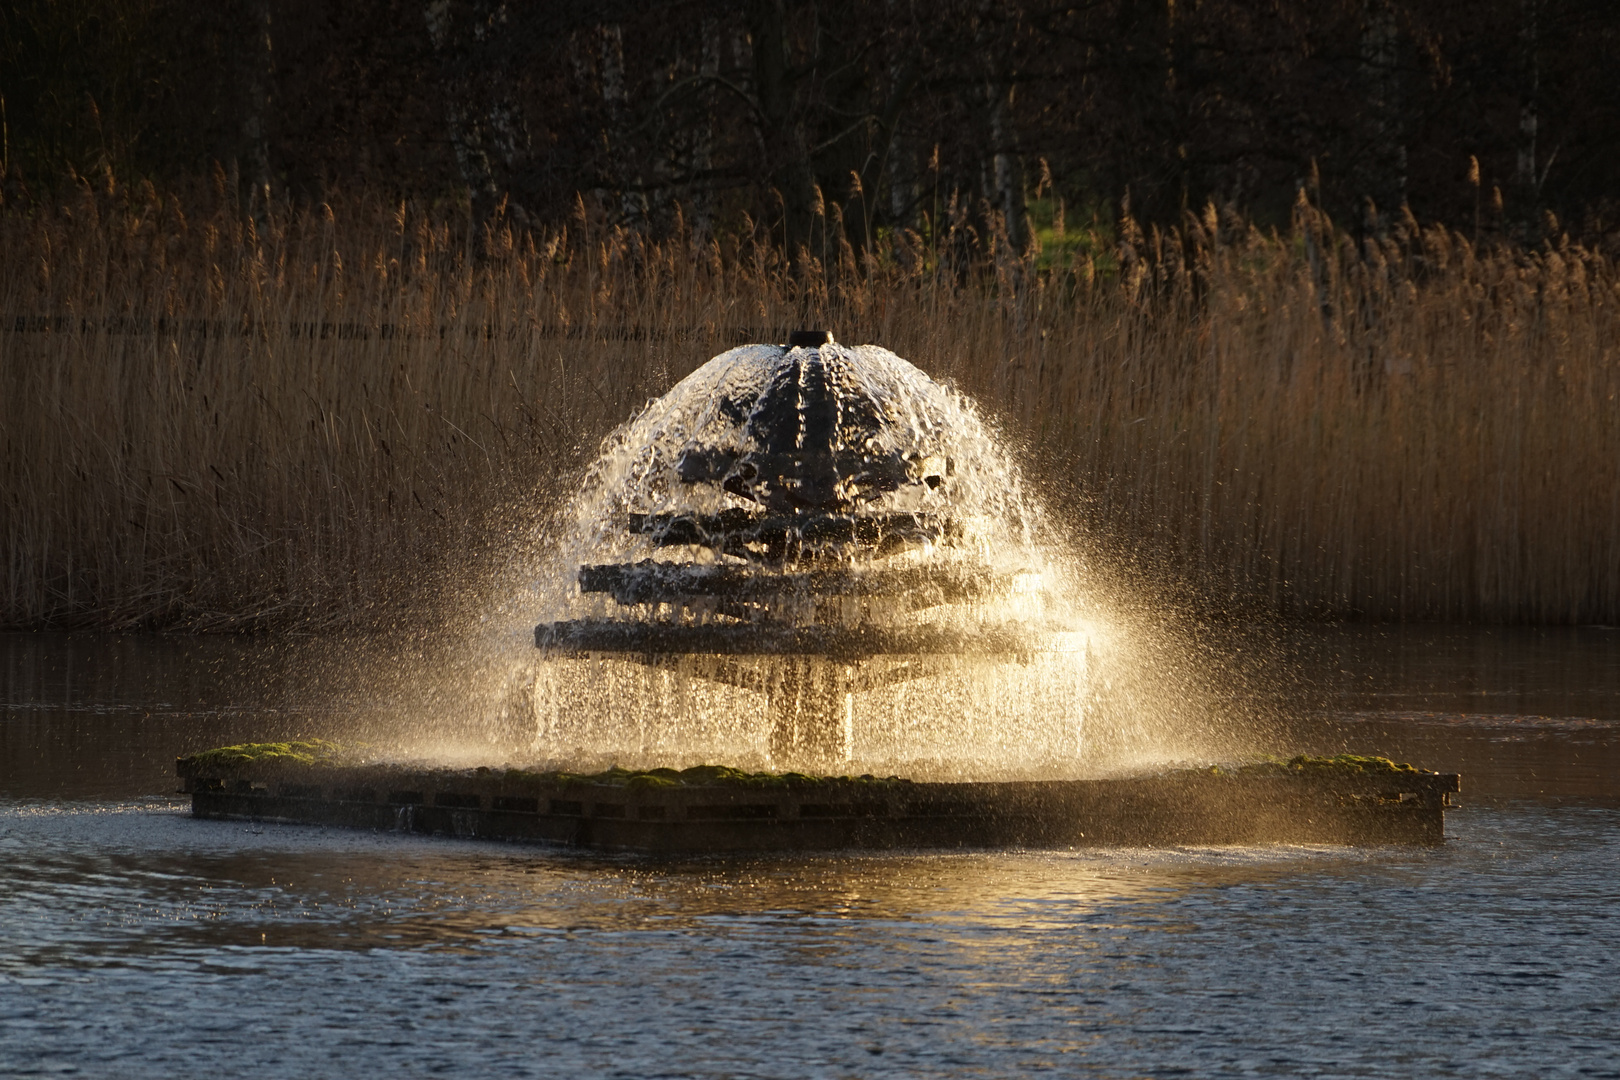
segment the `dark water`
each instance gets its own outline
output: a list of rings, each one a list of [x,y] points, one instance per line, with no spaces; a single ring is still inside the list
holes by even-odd
[[[296,649],[225,641],[0,637],[0,1073],[142,1077],[251,1072],[268,1076],[1014,1076],[1620,1076],[1620,632],[1454,630],[1300,631],[1295,644],[1320,674],[1320,689],[1298,702],[1294,736],[1300,748],[1378,750],[1466,773],[1464,800],[1440,849],[1252,848],[1030,852],[657,862],[334,830],[192,821],[170,794],[173,754],[197,745],[340,726],[321,694],[299,679]]]

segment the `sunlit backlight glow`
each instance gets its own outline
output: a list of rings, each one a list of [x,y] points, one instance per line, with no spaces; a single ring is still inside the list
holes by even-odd
[[[971,401],[883,348],[822,345],[819,349],[748,346],[715,357],[610,436],[565,511],[540,539],[518,604],[504,603],[483,678],[496,684],[487,725],[512,760],[574,770],[723,763],[745,768],[910,776],[917,779],[1053,778],[1093,774],[1205,754],[1185,719],[1205,695],[1175,635],[1123,620],[1028,491],[1013,456]],[[539,617],[542,649],[533,648],[524,616]],[[475,751],[437,744],[437,754],[472,757]],[[786,415],[765,431],[759,418],[773,408]],[[800,652],[771,642],[821,642]]]

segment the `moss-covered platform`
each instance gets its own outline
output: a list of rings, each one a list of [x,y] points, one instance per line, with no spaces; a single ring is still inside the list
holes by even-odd
[[[655,853],[1030,846],[1316,843],[1438,843],[1444,839],[1443,816],[1460,779],[1368,757],[1300,758],[1243,766],[1093,780],[921,784],[898,778],[751,774],[719,766],[637,772],[619,769],[588,775],[497,769],[460,770],[356,763],[335,744],[314,740],[219,748],[179,759],[176,767],[197,817],[322,824]]]

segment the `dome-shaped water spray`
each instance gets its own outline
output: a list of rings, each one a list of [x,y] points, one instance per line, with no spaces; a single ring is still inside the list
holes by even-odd
[[[770,703],[769,757],[775,767],[827,768],[850,758],[854,694],[933,673],[947,657],[1023,657],[1076,644],[1050,626],[1017,474],[966,401],[885,348],[839,346],[826,331],[799,331],[784,346],[750,345],[721,354],[687,377],[613,437],[576,503],[570,549],[583,608],[536,627],[536,644],[551,657],[607,656],[653,666],[679,663],[701,678],[762,690]],[[612,609],[587,603],[594,597],[612,598]]]
[[[534,635],[547,659],[525,684],[548,769],[450,768],[344,760],[335,744],[299,744],[325,760],[291,764],[285,743],[223,748],[176,762],[198,816],[312,821],[664,852],[1057,844],[1435,842],[1443,837],[1443,811],[1460,780],[1370,758],[1322,759],[1141,776],[1076,778],[1090,646],[1050,590],[1032,511],[1005,454],[966,401],[883,348],[840,347],[823,333],[797,334],[784,346],[746,346],[713,359],[613,435],[572,505],[555,573],[543,575],[541,597],[552,607]],[[894,763],[907,777],[767,776],[716,765],[717,760],[837,773],[859,742],[862,761]],[[1103,669],[1120,670],[1104,638]],[[615,767],[581,775],[592,758]],[[899,702],[883,719],[873,701]],[[756,722],[762,694],[768,731]]]

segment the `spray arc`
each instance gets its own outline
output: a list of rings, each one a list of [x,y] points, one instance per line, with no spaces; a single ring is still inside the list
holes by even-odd
[[[1076,778],[1082,708],[1030,706],[1041,668],[1076,686],[1088,680],[1088,630],[1070,615],[1037,541],[1042,530],[1001,447],[965,401],[885,349],[841,347],[820,332],[796,334],[786,345],[750,345],[715,357],[613,435],[574,503],[559,557],[568,582],[544,595],[554,608],[534,630],[551,686],[601,697],[609,724],[599,749],[623,753],[627,682],[590,669],[625,669],[715,687],[724,709],[764,698],[763,730],[749,732],[765,773],[712,763],[600,770],[471,767],[365,760],[366,750],[318,742],[227,746],[176,761],[198,817],[315,822],[658,853],[959,847],[1266,843],[1438,843],[1459,777],[1352,755]],[[845,762],[872,759],[871,700],[915,687],[931,706],[906,734],[921,743],[951,728],[966,776],[850,776]],[[662,690],[646,697],[669,736],[654,751],[667,759],[701,746],[703,735]],[[1065,776],[1010,775],[1046,737]],[[906,768],[926,761],[913,747],[889,757]],[[953,681],[980,696],[950,699]],[[1118,667],[1106,651],[1098,675]]]
[[[1015,471],[964,400],[885,348],[840,346],[826,331],[798,331],[783,345],[744,346],[711,359],[618,433],[591,476],[576,513],[574,610],[536,627],[535,643],[548,657],[607,658],[654,667],[677,666],[700,679],[758,690],[767,700],[766,756],[773,768],[831,769],[851,759],[861,695],[884,687],[932,676],[960,659],[1027,661],[1036,654],[1074,653],[1066,669],[1083,678],[1083,638],[1060,620],[1031,537],[1035,526]]]

